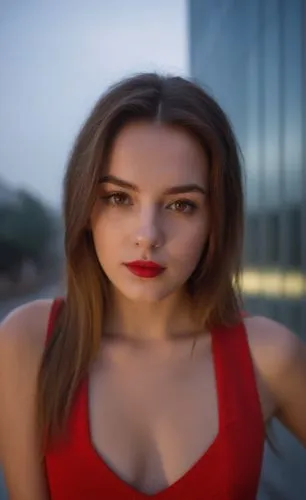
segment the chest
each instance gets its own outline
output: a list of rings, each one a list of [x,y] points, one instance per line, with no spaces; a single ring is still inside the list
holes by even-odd
[[[128,363],[115,366],[111,363],[100,363],[91,375],[89,386],[89,411],[90,431],[92,444],[99,455],[124,481],[135,486],[137,490],[152,493],[159,491],[174,483],[188,471],[210,447],[216,438],[219,428],[218,395],[213,359],[209,351],[200,357],[180,359],[164,359],[159,357],[135,358]]]
[[[252,371],[241,370],[238,364],[220,362],[210,349],[204,349],[194,358],[182,356],[175,357],[143,356],[140,352],[135,356],[104,356],[94,367],[78,393],[73,406],[68,426],[68,440],[61,443],[48,453],[46,460],[50,489],[54,498],[99,498],[106,493],[112,498],[141,499],[149,496],[171,499],[191,497],[195,499],[211,498],[226,499],[255,498],[261,465],[264,437],[262,410],[255,396],[255,380]]]

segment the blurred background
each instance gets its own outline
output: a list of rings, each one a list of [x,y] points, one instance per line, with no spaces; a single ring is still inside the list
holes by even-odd
[[[61,184],[67,157],[78,129],[99,95],[114,81],[136,72],[153,70],[193,77],[217,99],[232,121],[245,159],[247,204],[243,288],[248,310],[277,319],[287,325],[306,340],[306,0],[111,0],[45,0],[1,0],[0,5],[0,260],[0,320],[13,308],[26,301],[39,297],[52,297],[62,292],[63,230],[61,215]],[[306,498],[306,453],[291,435],[275,422],[272,426],[272,438],[278,450],[276,455],[267,444],[258,500],[302,500]],[[4,482],[0,474],[0,500],[6,499]]]

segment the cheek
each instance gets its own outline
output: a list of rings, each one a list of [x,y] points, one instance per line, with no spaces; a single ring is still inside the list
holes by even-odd
[[[109,238],[116,234],[124,234],[131,225],[131,214],[127,211],[118,209],[114,207],[109,207],[105,206],[103,207],[97,202],[92,213],[91,220],[91,227],[94,232],[101,234],[107,234]]]
[[[95,244],[101,248],[106,247],[112,244],[116,238],[116,234],[120,231],[116,231],[113,225],[110,224],[106,219],[100,218],[96,223],[92,225],[92,229],[93,237]]]
[[[208,222],[209,221],[202,217],[193,221],[186,221],[175,229],[174,227],[168,229],[173,235],[168,239],[174,253],[179,256],[187,256],[195,258],[201,253],[209,234],[209,227]]]
[[[112,212],[106,207],[102,207],[102,203],[96,202],[90,219],[92,231],[96,239],[100,239],[102,237],[107,235],[109,238],[110,232],[110,228],[114,226],[114,217],[112,217]]]
[[[129,225],[123,222],[123,218],[114,216],[106,211],[102,215],[101,212],[91,218],[91,227],[95,249],[98,259],[103,267],[108,266],[118,257],[125,245],[127,232],[129,229]]]

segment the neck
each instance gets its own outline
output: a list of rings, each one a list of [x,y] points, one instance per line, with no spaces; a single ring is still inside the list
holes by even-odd
[[[192,335],[197,331],[190,299],[189,301],[185,294],[174,295],[160,301],[152,303],[133,301],[116,292],[113,296],[104,327],[106,335],[116,338],[123,338],[127,340],[143,341],[152,340],[167,340],[187,337]]]

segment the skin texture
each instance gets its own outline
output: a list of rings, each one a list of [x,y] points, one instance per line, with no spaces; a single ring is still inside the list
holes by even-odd
[[[100,184],[90,222],[98,258],[112,285],[112,301],[105,321],[103,343],[90,373],[89,396],[90,427],[93,446],[117,475],[140,491],[151,494],[161,491],[181,477],[212,444],[218,432],[218,416],[215,377],[209,332],[201,332],[192,357],[191,352],[195,330],[191,305],[186,300],[185,283],[197,264],[209,232],[209,213],[205,194],[196,192],[180,194],[166,193],[174,186],[193,183],[207,190],[207,165],[205,155],[198,143],[181,131],[156,124],[139,124],[125,128],[115,142],[106,175],[111,175],[137,186],[136,190],[104,182]],[[3,464],[11,500],[46,500],[48,496],[44,472],[39,462],[35,421],[35,387],[38,368],[44,346],[50,301],[35,301],[14,311],[1,324],[0,345],[0,398],[3,403],[0,415],[0,459]],[[245,320],[264,421],[276,416],[306,445],[306,348],[298,338],[285,327],[267,318],[253,317]],[[149,280],[135,278],[122,263],[136,259],[151,259],[167,267],[160,277]],[[198,208],[190,211],[190,202]]]
[[[108,174],[113,180],[109,182],[101,182],[91,221],[91,226],[97,254],[104,271],[114,286],[113,292],[116,309],[114,316],[129,313],[133,316],[145,310],[147,314],[155,314],[156,308],[169,312],[180,305],[186,313],[184,297],[184,285],[196,266],[198,262],[208,235],[209,216],[207,202],[207,195],[197,191],[173,194],[167,193],[174,187],[190,185],[198,185],[204,192],[208,189],[206,156],[198,143],[181,130],[155,124],[140,123],[127,126],[116,140],[110,160]],[[139,259],[153,260],[167,269],[157,279],[138,279],[122,264]],[[133,190],[115,184],[117,178],[134,186]],[[154,330],[157,335],[155,324]]]

